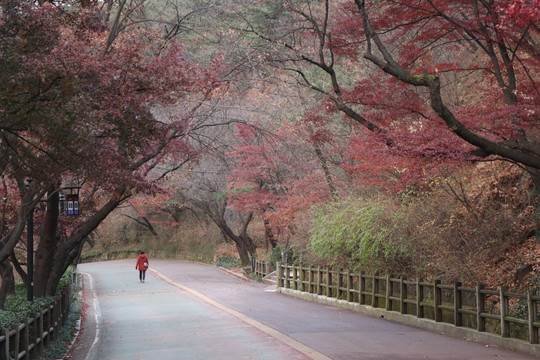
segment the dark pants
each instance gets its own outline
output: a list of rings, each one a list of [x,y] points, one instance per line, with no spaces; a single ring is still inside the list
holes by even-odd
[[[140,270],[139,273],[140,280],[145,280],[145,278],[146,270]]]

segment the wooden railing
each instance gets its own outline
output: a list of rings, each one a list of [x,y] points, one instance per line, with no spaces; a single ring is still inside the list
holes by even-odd
[[[540,297],[533,289],[523,293],[510,292],[507,286],[503,286],[496,290],[486,290],[481,283],[472,288],[465,287],[459,282],[449,285],[443,284],[438,280],[426,282],[419,278],[409,279],[402,277],[381,276],[377,274],[353,273],[346,270],[340,270],[277,264],[278,288],[290,289],[328,297],[400,313],[447,323],[460,327],[467,327],[482,332],[496,333],[505,338],[519,338],[533,344],[538,344],[540,323],[538,317],[538,307],[540,303]],[[521,316],[517,317],[518,312]]]
[[[259,261],[261,260],[255,260],[255,264],[254,273],[258,276],[259,276],[263,277],[267,275],[272,271],[273,271],[269,262]]]
[[[16,324],[10,329],[6,329],[0,330],[0,360],[19,359],[29,360],[40,356],[45,348],[53,341],[57,338],[69,315],[72,291],[72,285],[68,284],[62,292],[54,297],[54,301],[30,318],[25,319],[22,323]]]

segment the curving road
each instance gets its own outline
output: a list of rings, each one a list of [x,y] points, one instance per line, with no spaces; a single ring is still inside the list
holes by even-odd
[[[221,360],[258,359],[286,360],[305,359],[385,359],[389,360],[446,359],[534,359],[527,355],[446,336],[337,308],[303,301],[274,292],[274,287],[237,278],[214,266],[173,260],[152,260],[146,283],[140,283],[133,259],[79,265],[79,270],[84,274],[84,320],[81,333],[68,358],[75,360],[116,360],[217,359]]]

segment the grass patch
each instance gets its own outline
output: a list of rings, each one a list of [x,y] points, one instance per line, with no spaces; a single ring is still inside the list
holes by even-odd
[[[263,281],[263,277],[262,276],[257,274],[253,272],[252,272],[250,273],[249,273],[248,277],[253,280],[258,282],[262,282]]]

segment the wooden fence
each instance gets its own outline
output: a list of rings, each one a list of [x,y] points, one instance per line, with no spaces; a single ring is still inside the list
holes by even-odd
[[[254,265],[254,273],[258,276],[264,277],[273,271],[271,266],[269,262],[259,261],[261,260],[255,260]]]
[[[510,292],[508,287],[503,286],[496,290],[486,290],[481,283],[472,288],[465,287],[459,282],[449,285],[443,284],[438,280],[426,282],[421,279],[394,278],[390,276],[371,275],[327,268],[318,268],[277,264],[278,287],[296,290],[365,305],[410,315],[474,329],[480,332],[496,333],[505,338],[518,338],[538,345],[540,323],[538,318],[540,298],[536,291],[530,290],[525,293]]]
[[[67,320],[70,309],[72,290],[71,284],[68,284],[62,292],[54,297],[54,301],[30,318],[25,319],[22,323],[16,324],[10,329],[6,329],[0,330],[0,360],[19,359],[29,360],[38,357],[49,344],[57,338],[60,331]]]

